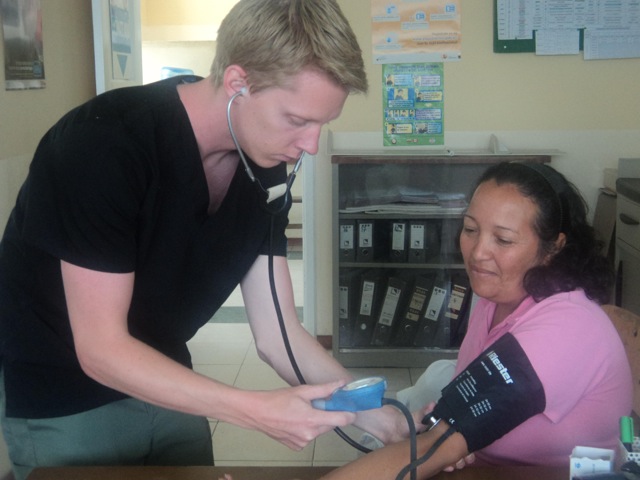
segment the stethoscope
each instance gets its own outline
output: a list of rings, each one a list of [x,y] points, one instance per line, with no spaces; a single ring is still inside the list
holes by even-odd
[[[306,152],[302,152],[295,164],[292,171],[287,177],[286,182],[266,189],[262,185],[260,180],[256,178],[240,146],[234,131],[231,118],[231,107],[235,99],[239,96],[244,95],[248,90],[244,87],[230,97],[227,107],[227,121],[230,134],[249,179],[266,195],[267,210],[275,214],[279,213],[285,209],[291,196],[291,188]],[[276,206],[274,211],[270,203],[284,196],[281,206]]]

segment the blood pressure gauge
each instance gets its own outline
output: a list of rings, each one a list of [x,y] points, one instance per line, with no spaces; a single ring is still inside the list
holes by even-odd
[[[312,401],[312,405],[316,408],[329,411],[349,411],[354,412],[378,408],[382,407],[382,399],[387,387],[387,383],[385,377],[370,377],[351,382],[336,391],[327,399],[317,399]]]

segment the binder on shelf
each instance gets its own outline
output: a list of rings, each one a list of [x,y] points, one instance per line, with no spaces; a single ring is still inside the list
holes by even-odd
[[[473,293],[471,290],[469,294],[469,299],[457,322],[457,326],[452,331],[452,341],[451,339],[452,347],[456,348],[461,346],[463,340],[466,335],[473,302]]]
[[[433,349],[434,348],[446,349],[451,347],[452,327],[452,322],[450,318],[443,316],[441,316],[437,323],[436,330],[430,345]]]
[[[356,320],[359,297],[359,293],[361,274],[361,270],[351,270],[346,272],[341,273],[339,277],[339,293],[338,332],[338,344],[342,347],[347,347],[351,345],[351,337]]]
[[[450,345],[453,346],[459,345],[465,333],[470,310],[471,298],[473,293],[471,289],[468,277],[465,272],[460,272],[452,274],[451,283],[451,291],[445,312],[445,316],[451,320],[451,328]]]
[[[437,228],[437,223],[432,221],[412,221],[409,226],[410,232],[410,239],[408,261],[411,263],[425,263],[431,257],[438,253],[440,247],[439,240],[439,236]]]
[[[424,263],[426,260],[426,222],[422,221],[411,221],[409,228],[409,248],[408,261],[411,263]]]
[[[408,239],[409,235],[407,222],[403,221],[393,221],[391,224],[391,235],[390,256],[389,260],[392,262],[406,262],[408,253]]]
[[[362,276],[360,284],[357,315],[351,337],[351,346],[366,346],[370,345],[378,311],[378,307],[382,280],[382,275],[378,270],[365,272]]]
[[[398,277],[391,276],[388,280],[386,290],[378,318],[374,328],[371,344],[375,346],[384,346],[388,344],[391,338],[392,331],[396,323],[396,320],[399,315],[400,306],[403,299],[406,288],[406,282]]]
[[[399,322],[394,335],[393,345],[398,346],[411,346],[416,336],[419,324],[427,306],[427,302],[430,298],[435,276],[433,273],[429,275],[417,275],[409,295],[407,303],[400,317]]]
[[[357,221],[357,239],[356,260],[360,262],[373,261],[374,235],[374,220],[369,221]]]
[[[466,274],[461,272],[456,273],[452,273],[448,285],[444,307],[438,323],[438,327],[433,342],[433,347],[440,348],[450,348],[454,346],[458,335],[458,331],[471,295],[471,291]]]
[[[441,246],[440,241],[440,234],[438,230],[439,221],[427,221],[427,225],[425,233],[425,247],[426,253],[425,255],[428,262],[431,257],[438,257],[440,254],[440,250]]]
[[[388,250],[388,241],[385,234],[386,230],[385,225],[387,222],[371,220],[358,220],[356,225],[357,227],[357,237],[356,262],[371,262],[380,259]]]
[[[452,258],[456,258],[460,256],[459,235],[461,229],[462,221],[460,218],[449,218],[442,220],[441,232],[440,239],[441,239],[440,246],[440,253],[442,257],[451,259]]]
[[[339,225],[339,249],[340,261],[347,262],[351,262],[355,261],[356,243],[356,225],[354,220],[340,220]]]
[[[422,347],[435,346],[436,334],[441,326],[440,322],[447,297],[448,282],[446,282],[443,276],[438,276],[435,280],[424,314],[421,319],[413,343],[414,346]]]
[[[461,274],[459,275],[452,275],[451,284],[450,298],[449,298],[445,312],[445,316],[453,320],[458,321],[464,313],[465,308],[469,300],[471,292],[468,280],[465,275]]]

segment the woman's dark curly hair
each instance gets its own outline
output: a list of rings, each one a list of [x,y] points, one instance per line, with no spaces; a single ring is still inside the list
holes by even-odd
[[[529,270],[524,277],[524,289],[538,302],[556,293],[572,291],[581,288],[589,298],[601,304],[609,302],[614,282],[614,275],[612,265],[602,254],[602,242],[597,239],[595,231],[587,221],[587,205],[575,186],[568,181],[565,177],[550,166],[534,163],[503,162],[488,168],[479,179],[478,184],[493,180],[499,185],[512,183],[522,195],[530,199],[538,208],[538,214],[533,227],[540,240],[540,258],[550,255],[550,260]],[[565,245],[558,252],[555,243],[560,233],[564,233],[566,237]]]

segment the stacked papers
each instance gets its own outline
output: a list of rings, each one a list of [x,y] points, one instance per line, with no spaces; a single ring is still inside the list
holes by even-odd
[[[462,213],[467,207],[466,195],[462,193],[438,192],[430,192],[404,187],[399,187],[380,191],[352,192],[344,199],[345,208],[338,210],[342,213],[415,214],[452,213]]]

